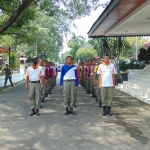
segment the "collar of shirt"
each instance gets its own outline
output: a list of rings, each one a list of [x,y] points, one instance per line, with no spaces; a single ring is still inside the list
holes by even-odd
[[[36,69],[40,66],[36,65],[35,69]],[[32,65],[31,68],[34,68]]]
[[[104,62],[103,61],[103,65],[106,65],[106,66],[110,65],[110,62],[107,63],[107,64]]]

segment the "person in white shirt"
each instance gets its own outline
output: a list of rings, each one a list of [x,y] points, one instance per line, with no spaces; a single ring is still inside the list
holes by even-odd
[[[38,65],[38,63],[37,58],[33,58],[32,62],[32,66],[27,68],[26,75],[26,84],[25,89],[27,90],[29,89],[29,95],[31,108],[32,112],[31,110],[30,116],[32,116],[36,114],[36,116],[37,116],[41,115],[39,114],[39,110],[41,99],[40,101],[41,95],[40,89],[41,90],[43,89],[44,81],[44,77],[42,71]],[[30,85],[30,89],[29,87],[28,89],[28,84]]]
[[[102,115],[105,116],[108,114],[108,115],[112,116],[111,108],[114,94],[115,81],[115,77],[116,71],[114,65],[115,64],[110,63],[110,59],[109,55],[105,55],[104,58],[104,62],[100,65],[99,65],[98,69],[97,74],[99,74],[99,87],[101,90],[102,102],[103,110]]]
[[[41,102],[45,102],[45,90],[46,92],[45,87],[46,82],[47,84],[46,75],[46,67],[44,65],[43,60],[40,59],[39,62],[39,66],[42,71],[42,75],[44,76],[44,81],[43,90],[41,90]]]

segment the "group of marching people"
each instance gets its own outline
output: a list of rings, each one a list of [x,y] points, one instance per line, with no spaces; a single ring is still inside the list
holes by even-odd
[[[109,55],[105,55],[104,57],[94,59],[90,61],[82,62],[81,61],[79,69],[80,71],[81,79],[80,83],[83,88],[87,91],[87,94],[91,94],[93,96],[91,97],[96,97],[96,102],[98,102],[98,107],[103,107],[102,115],[104,116],[108,115],[111,116],[113,115],[111,111],[112,104],[113,100],[115,83],[115,76],[116,72],[114,64],[111,63]]]
[[[114,66],[115,65],[111,63],[109,55],[105,55],[104,57],[94,59],[90,61],[81,62],[78,67],[74,65],[74,60],[72,56],[67,56],[65,65],[62,68],[61,76],[60,81],[60,87],[64,92],[64,97],[65,95],[64,101],[64,105],[66,109],[64,115],[72,114],[75,115],[77,114],[72,110],[75,106],[75,95],[77,95],[78,86],[79,84],[84,88],[87,93],[92,95],[92,97],[96,97],[96,101],[98,102],[98,107],[103,107],[103,110],[102,115],[105,116],[107,115],[112,116],[112,114],[111,110],[114,93],[115,81],[115,77],[116,71]]]
[[[99,75],[97,73],[99,65],[103,63],[103,58],[98,57],[90,61],[81,62],[79,65],[79,68],[81,79],[80,83],[83,88],[84,88],[87,93],[87,94],[91,94],[92,97],[96,97],[96,102],[98,102],[98,107],[101,107],[102,105],[101,90],[100,92],[99,85],[99,81],[98,83]]]
[[[64,104],[65,110],[64,115],[73,114],[71,115],[76,115],[76,114],[73,109],[74,108],[76,107],[77,95],[78,87],[79,83],[87,92],[87,95],[91,93],[92,97],[96,97],[96,101],[98,102],[98,107],[103,107],[102,115],[104,116],[108,115],[112,116],[112,114],[111,109],[113,100],[115,83],[115,77],[116,71],[114,66],[115,65],[110,62],[110,58],[108,54],[103,57],[94,59],[91,61],[81,62],[78,66],[74,65],[74,60],[72,56],[68,56],[66,57],[66,61],[62,69],[60,77],[60,88],[62,89],[64,96]],[[52,94],[51,92],[54,87],[55,87],[56,83],[56,79],[58,74],[58,70],[54,63],[41,60],[40,59],[39,61],[37,57],[34,57],[32,61],[32,65],[27,69],[26,74],[26,84],[25,89],[28,90],[29,88],[29,94],[31,110],[30,116],[34,115],[39,116],[39,109],[41,106],[41,102],[45,102],[45,97],[49,96],[48,95],[48,94]]]

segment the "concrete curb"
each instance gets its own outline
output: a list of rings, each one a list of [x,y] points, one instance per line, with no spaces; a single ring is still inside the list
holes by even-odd
[[[11,87],[11,85],[6,86],[6,88],[2,87],[1,86],[0,93],[5,92],[21,84],[25,83],[25,80],[21,80],[23,81],[20,81],[16,83],[14,83],[14,87]]]

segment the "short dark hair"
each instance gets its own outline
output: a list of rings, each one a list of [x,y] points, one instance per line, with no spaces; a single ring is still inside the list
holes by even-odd
[[[110,57],[109,54],[105,54],[104,57]]]
[[[66,59],[69,58],[73,59],[73,57],[69,55],[69,56],[66,57]]]

